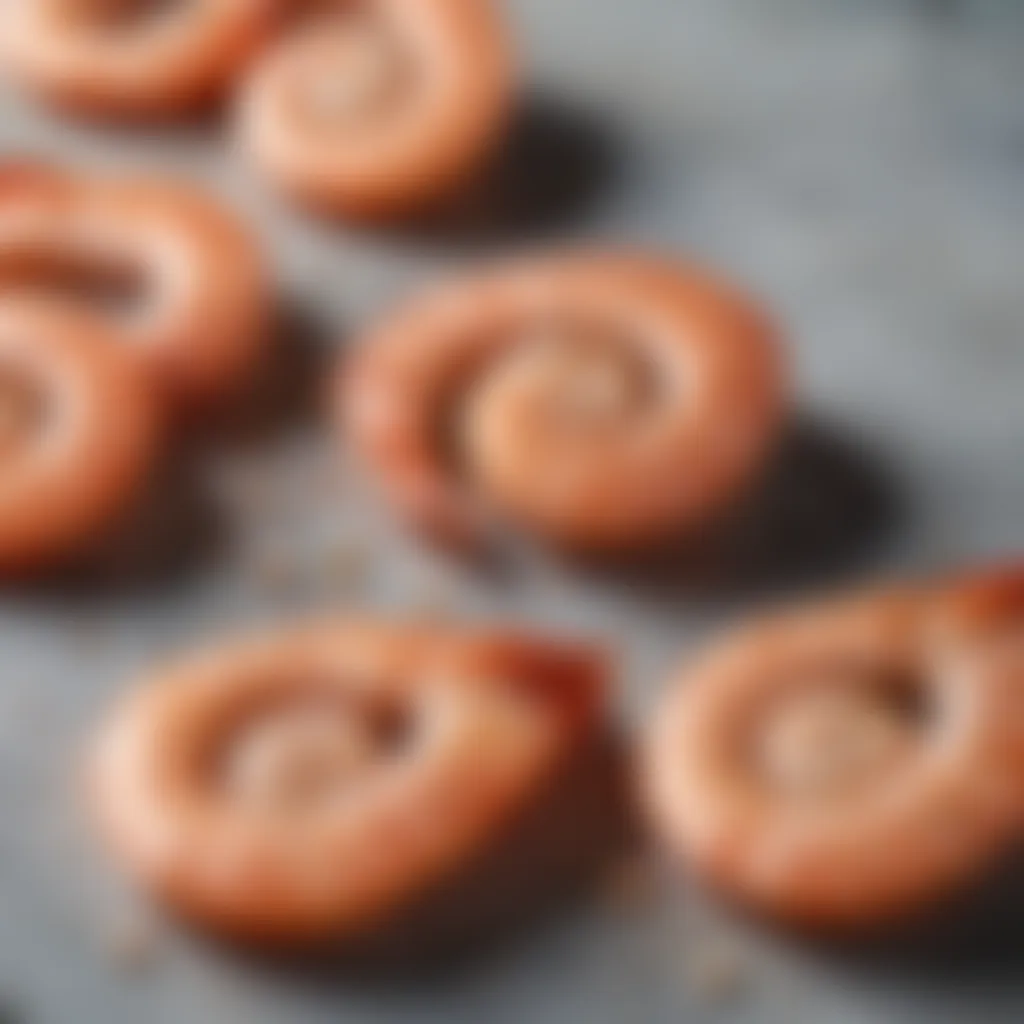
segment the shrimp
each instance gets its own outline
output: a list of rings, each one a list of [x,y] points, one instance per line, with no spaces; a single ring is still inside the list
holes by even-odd
[[[118,856],[159,898],[202,925],[240,941],[282,947],[356,936],[385,922],[426,890],[453,874],[503,830],[598,721],[603,677],[602,658],[591,648],[504,634],[347,620],[314,624],[222,647],[156,673],[117,705],[97,739],[90,778],[97,817]]]
[[[193,187],[158,179],[78,176],[33,164],[0,164],[0,293],[31,291],[101,319],[149,373],[154,387],[181,411],[189,413],[214,407],[240,389],[256,370],[266,346],[271,309],[269,275],[258,243],[232,213]]]
[[[416,214],[445,200],[468,181],[494,153],[506,131],[514,103],[512,62],[505,31],[491,2],[479,0],[372,0],[343,6],[286,32],[282,40],[269,48],[242,83],[238,117],[240,139],[256,165],[277,187],[307,205],[360,220],[396,219]]]
[[[21,575],[58,566],[77,555],[115,523],[143,488],[159,454],[161,437],[159,406],[133,359],[100,329],[60,310],[40,303],[0,302],[0,530],[0,574]]]
[[[273,29],[279,16],[280,0],[204,0],[198,3],[185,0],[18,0],[0,7],[0,58],[13,76],[55,106],[95,116],[132,118],[171,118],[203,108],[226,92]]]
[[[658,833],[725,893],[762,912],[811,930],[840,932],[877,928],[925,908],[972,882],[1015,844],[1020,822],[1020,781],[1006,689],[990,677],[969,680],[951,661],[933,659],[926,635],[937,595],[928,587],[890,589],[779,615],[728,638],[683,673],[652,720],[645,740],[644,775],[648,809]]]
[[[390,499],[413,524],[447,540],[475,544],[503,517],[560,546],[593,553],[639,549],[693,529],[732,501],[764,464],[784,418],[783,377],[773,332],[762,312],[732,289],[699,270],[652,257],[598,252],[521,262],[438,290],[374,327],[338,375],[337,402],[341,430]]]

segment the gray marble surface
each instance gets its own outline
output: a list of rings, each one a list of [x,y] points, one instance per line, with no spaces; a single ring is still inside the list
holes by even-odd
[[[340,492],[316,488],[318,464],[329,457],[316,426],[289,414],[249,446],[210,446],[153,518],[164,559],[136,558],[92,582],[5,592],[0,602],[0,1004],[24,1022],[342,1021],[589,1022],[712,1020],[822,1024],[1021,1020],[1021,892],[1001,887],[981,914],[883,952],[812,949],[728,919],[660,874],[631,899],[615,898],[607,885],[437,970],[299,972],[252,963],[161,928],[153,965],[137,975],[119,968],[108,948],[130,906],[100,867],[71,808],[75,757],[93,719],[132,674],[156,657],[233,628],[339,604],[404,609],[440,602],[465,615],[514,618],[607,636],[622,646],[621,720],[638,723],[674,660],[713,627],[783,593],[1016,551],[1024,539],[1024,5],[866,0],[515,0],[508,5],[527,59],[533,98],[499,206],[485,197],[458,222],[416,233],[375,235],[314,224],[267,197],[215,125],[139,133],[65,124],[0,91],[0,153],[52,157],[92,166],[159,168],[205,181],[251,215],[270,243],[296,320],[287,336],[295,354],[347,333],[432,274],[507,250],[565,240],[622,240],[690,251],[744,280],[774,305],[787,332],[801,413],[791,444],[722,565],[703,575],[671,562],[634,571],[587,571],[528,554],[501,580],[456,570],[412,545],[346,480]],[[372,553],[365,580],[318,570],[325,549],[355,544]],[[738,982],[717,1000],[697,975],[708,952],[738,961]],[[246,473],[271,482],[258,507],[236,494]],[[267,559],[286,560],[297,580],[268,585]]]

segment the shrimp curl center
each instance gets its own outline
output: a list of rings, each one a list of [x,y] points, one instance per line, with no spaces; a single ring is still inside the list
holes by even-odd
[[[877,783],[919,737],[927,710],[920,704],[920,694],[905,680],[847,677],[839,674],[822,685],[795,689],[770,705],[758,726],[753,748],[760,775],[771,787],[796,798],[826,799]]]
[[[243,809],[277,815],[304,815],[324,812],[404,743],[403,724],[392,711],[347,706],[344,702],[312,696],[261,709],[236,725],[219,751],[218,774],[223,791]]]

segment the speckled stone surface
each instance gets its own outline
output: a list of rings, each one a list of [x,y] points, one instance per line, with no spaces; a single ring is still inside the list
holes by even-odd
[[[621,719],[637,724],[677,657],[715,626],[784,593],[1011,552],[1024,545],[1024,10],[1018,3],[795,0],[517,0],[508,4],[527,58],[532,102],[500,204],[484,199],[456,224],[411,234],[375,235],[315,224],[282,207],[250,175],[217,125],[137,132],[65,124],[0,91],[0,153],[119,168],[157,168],[205,181],[251,215],[271,245],[294,316],[287,335],[295,355],[345,339],[353,328],[433,274],[514,248],[585,239],[620,240],[690,251],[744,280],[774,306],[789,338],[801,416],[772,481],[740,528],[724,565],[701,575],[673,563],[630,572],[582,570],[528,553],[499,580],[455,569],[412,545],[347,476],[325,485],[323,430],[284,412],[260,439],[195,455],[191,482],[156,503],[153,525],[165,555],[105,570],[98,582],[6,591],[0,600],[0,1007],[29,1024],[339,1021],[594,1024],[717,1020],[817,1024],[1015,1022],[1024,1017],[1022,892],[1000,887],[975,916],[880,952],[810,948],[729,919],[659,873],[626,900],[606,886],[435,970],[291,972],[248,961],[163,930],[151,969],[132,974],[110,955],[128,900],[99,864],[74,810],[74,766],[90,724],[131,675],[158,656],[233,629],[343,604],[407,610],[440,603],[473,617],[507,617],[607,636],[622,645]],[[369,553],[364,577],[342,567],[354,549]],[[740,961],[728,986],[713,980],[722,958]]]

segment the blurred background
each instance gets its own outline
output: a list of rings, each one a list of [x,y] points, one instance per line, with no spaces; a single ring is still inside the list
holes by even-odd
[[[249,214],[272,248],[290,310],[282,329],[290,370],[257,424],[205,452],[202,463],[157,499],[128,550],[87,577],[0,598],[0,1020],[35,1022],[328,1021],[749,1022],[1019,1022],[1024,1016],[1024,981],[1019,970],[1024,894],[1006,882],[957,920],[879,951],[810,949],[731,919],[631,857],[600,863],[585,891],[428,968],[291,970],[246,962],[150,923],[95,865],[72,806],[74,762],[92,719],[133,673],[164,654],[231,628],[341,605],[522,620],[609,637],[622,645],[622,715],[637,722],[676,659],[711,628],[781,595],[907,570],[924,571],[1021,550],[1024,530],[1024,3],[995,0],[505,0],[526,64],[528,98],[512,145],[495,178],[452,217],[413,232],[376,234],[320,224],[284,208],[248,173],[215,122],[144,133],[61,122],[0,87],[0,155],[49,157],[85,166],[169,170],[207,183]],[[449,565],[400,534],[337,463],[312,410],[324,355],[377,311],[441,271],[513,249],[590,239],[648,243],[693,254],[742,280],[778,311],[797,376],[799,419],[767,483],[719,545],[656,565],[596,572],[527,552],[497,579]]]

